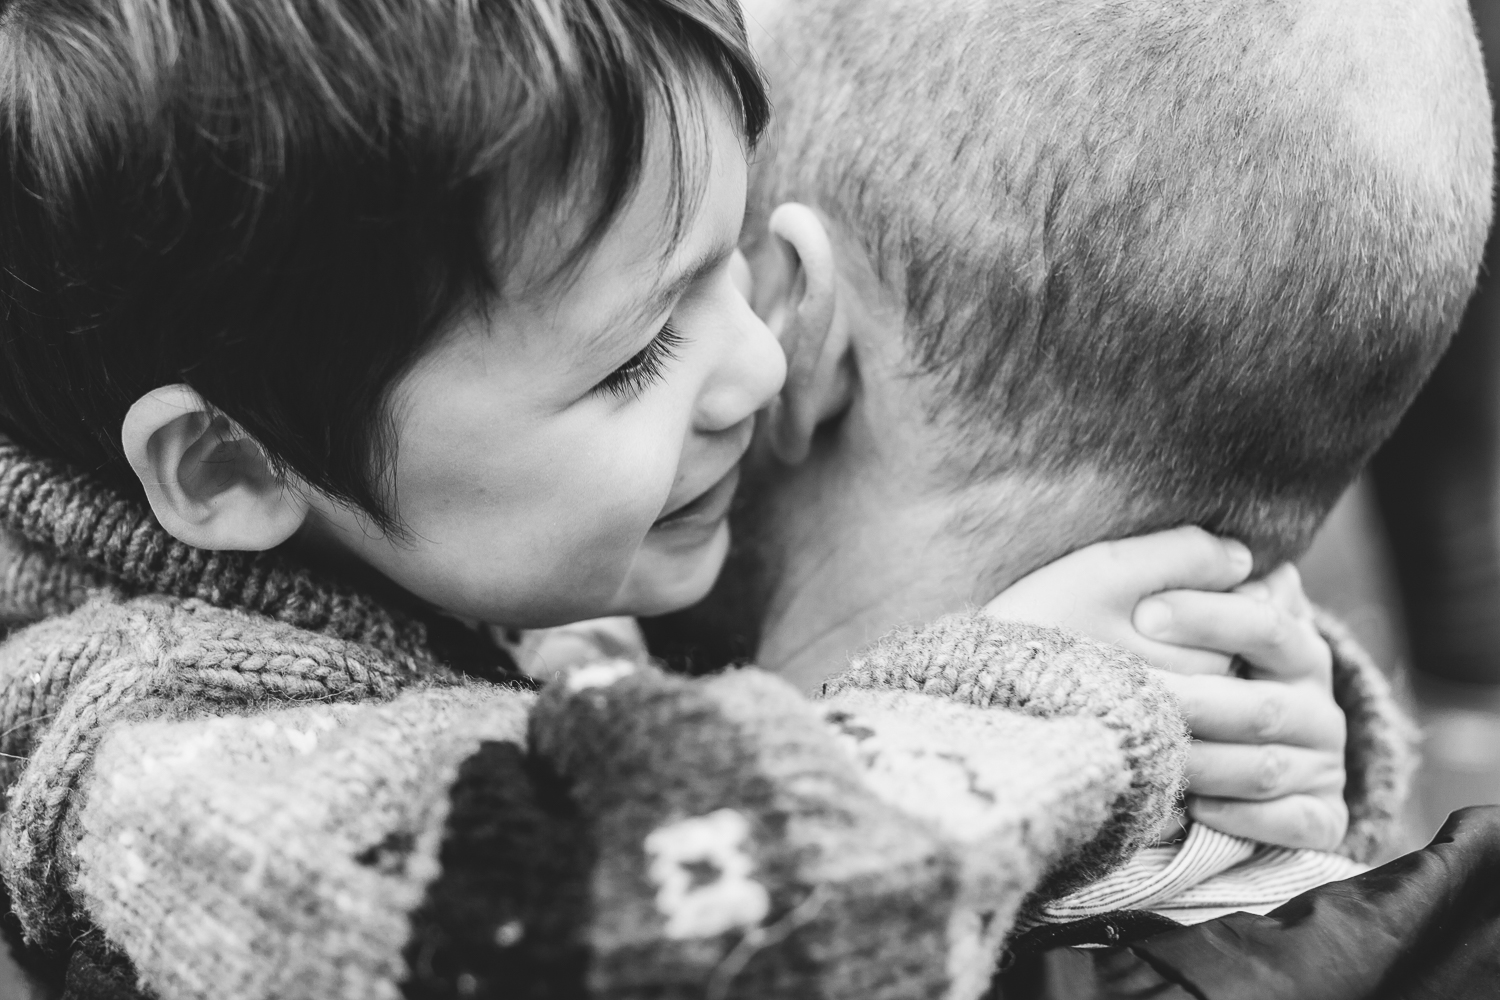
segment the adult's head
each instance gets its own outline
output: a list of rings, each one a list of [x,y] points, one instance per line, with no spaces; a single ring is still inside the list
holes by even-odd
[[[803,0],[746,7],[778,109],[772,136],[752,177],[752,241],[775,205],[802,201],[826,224],[835,277],[824,280],[815,223],[789,215],[755,247],[760,306],[785,320],[827,288],[837,304],[819,379],[797,351],[798,323],[789,323],[792,378],[779,434],[794,440],[819,417],[834,418],[802,470],[782,473],[779,486],[816,506],[839,491],[795,486],[834,464],[879,468],[921,493],[974,497],[965,525],[1028,527],[1021,570],[1093,540],[1190,522],[1248,541],[1265,567],[1298,554],[1341,492],[1395,423],[1444,348],[1471,293],[1490,216],[1491,141],[1484,71],[1463,0],[1317,0],[1212,4],[1166,0]]]
[[[744,206],[745,158],[769,111],[734,0],[234,0],[11,1],[0,4],[0,432],[146,496],[167,531],[200,548],[267,549],[302,531],[358,568],[373,568],[433,605],[487,621],[539,624],[682,603],[708,589],[726,546],[723,530],[656,532],[654,525],[719,483],[726,498],[756,410],[780,384],[781,355],[728,276]]]

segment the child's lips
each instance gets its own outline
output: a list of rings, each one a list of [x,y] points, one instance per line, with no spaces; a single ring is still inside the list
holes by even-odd
[[[739,470],[737,465],[705,491],[659,518],[653,525],[653,530],[715,524],[726,517],[738,483]]]

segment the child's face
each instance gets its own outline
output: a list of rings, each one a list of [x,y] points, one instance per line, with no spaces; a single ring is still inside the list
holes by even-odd
[[[411,540],[388,539],[344,507],[315,498],[311,531],[438,608],[498,625],[539,626],[603,615],[654,613],[685,606],[706,594],[728,549],[726,514],[756,412],[779,391],[786,371],[781,349],[730,280],[730,266],[745,206],[746,164],[742,138],[717,100],[705,107],[707,144],[687,162],[708,165],[708,177],[678,246],[664,259],[671,232],[667,138],[660,124],[652,131],[639,187],[570,283],[512,297],[487,313],[467,316],[429,352],[394,394],[397,432],[393,501]]]

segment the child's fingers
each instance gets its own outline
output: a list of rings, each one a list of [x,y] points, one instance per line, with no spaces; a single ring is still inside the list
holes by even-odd
[[[1251,593],[1215,593],[1198,590],[1178,590],[1157,594],[1140,601],[1131,620],[1141,635],[1156,641],[1241,655],[1263,678],[1289,681],[1311,678],[1325,684],[1331,676],[1331,653],[1310,619],[1298,616],[1275,601],[1259,599]]]
[[[1174,693],[1195,737],[1208,742],[1259,744],[1281,744],[1341,752],[1346,738],[1346,717],[1331,697],[1306,686],[1210,675],[1185,676],[1159,671],[1158,678]]]
[[[1188,800],[1187,811],[1192,818],[1222,832],[1284,847],[1334,850],[1342,840],[1348,826],[1348,811],[1341,797],[1300,794],[1264,802],[1250,802],[1192,795]]]
[[[1114,639],[1114,643],[1136,654],[1157,669],[1179,674],[1207,674],[1228,675],[1233,672],[1233,655],[1220,652],[1149,640],[1132,631]]]
[[[1178,588],[1223,590],[1242,582],[1252,569],[1253,559],[1248,548],[1236,540],[1217,537],[1200,528],[1190,526],[1102,543],[1080,551],[1098,562],[1097,571],[1108,574],[1131,591],[1142,595]]]
[[[1191,746],[1188,767],[1189,793],[1222,798],[1263,801],[1300,793],[1341,793],[1345,780],[1342,755],[1335,752],[1281,744],[1246,744],[1195,741]]]
[[[1145,595],[1166,589],[1185,588],[1225,590],[1242,581],[1252,566],[1249,550],[1237,541],[1217,538],[1198,528],[1181,529],[1086,546],[1026,575],[985,605],[985,612],[996,617],[1073,629],[1101,641],[1121,643],[1152,659],[1156,658],[1131,644],[1140,637],[1130,622],[1130,613]]]

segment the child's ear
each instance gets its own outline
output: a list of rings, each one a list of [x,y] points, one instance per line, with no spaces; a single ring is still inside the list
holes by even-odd
[[[277,546],[295,533],[307,517],[308,503],[275,472],[260,446],[231,421],[216,412],[190,387],[179,384],[159,388],[139,398],[126,415],[121,434],[126,457],[142,484],[150,506],[164,529],[184,543],[203,549],[263,551]]]
[[[833,245],[822,219],[809,206],[785,202],[769,217],[767,237],[751,253],[752,305],[778,339],[787,357],[787,378],[781,394],[772,403],[767,416],[770,443],[777,457],[788,464],[800,463],[808,453],[816,426],[845,410],[852,396],[855,375],[848,334],[839,306],[840,288]]]

